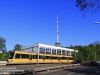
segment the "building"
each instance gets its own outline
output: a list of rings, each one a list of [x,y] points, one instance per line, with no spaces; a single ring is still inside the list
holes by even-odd
[[[24,47],[23,46],[22,51],[29,52],[36,52],[37,54],[42,53],[49,54],[53,55],[51,54],[59,55],[63,55],[72,56],[74,51],[76,50],[72,49],[60,47],[49,45],[38,43],[30,46]],[[78,52],[78,50],[75,51]]]

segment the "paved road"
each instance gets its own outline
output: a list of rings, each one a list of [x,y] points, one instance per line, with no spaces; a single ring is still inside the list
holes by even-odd
[[[55,70],[56,71],[43,72],[38,73],[37,75],[100,75],[99,70],[100,72],[100,67],[96,67],[86,66],[77,66],[79,67],[74,67],[65,69]]]
[[[32,70],[37,68],[44,68],[44,67],[53,67],[53,66],[69,65],[69,64],[38,64],[38,65],[35,64],[35,65],[8,65],[8,66],[0,66],[0,75],[5,73],[8,73],[8,72],[13,71],[14,72],[15,69],[16,71],[22,71],[22,72],[26,70]],[[30,75],[29,73],[28,75]],[[10,70],[10,71],[9,70]]]
[[[10,68],[18,70],[28,70],[26,69],[31,70],[32,70],[36,68],[40,68],[49,67],[58,66],[65,65],[69,65],[67,64],[37,64],[39,65],[33,64],[35,65],[12,65],[4,66],[0,66],[0,68],[6,68],[4,69],[9,68],[10,70]]]

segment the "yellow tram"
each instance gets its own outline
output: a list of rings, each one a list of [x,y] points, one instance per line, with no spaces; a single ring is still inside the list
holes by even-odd
[[[74,62],[73,57],[74,56],[70,56],[58,55],[54,55],[52,54],[53,55],[49,54],[42,53],[38,54],[34,52],[30,52],[18,51],[13,51],[12,53],[11,51],[8,61],[8,63],[20,63],[18,64],[23,63],[70,63]]]

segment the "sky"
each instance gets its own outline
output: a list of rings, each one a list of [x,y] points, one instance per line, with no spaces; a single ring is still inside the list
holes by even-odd
[[[56,18],[58,14],[59,22],[59,40],[62,46],[79,45],[87,45],[94,42],[95,41],[100,41],[100,24],[94,24],[95,21],[100,21],[100,11],[99,11],[95,14],[91,15],[93,14],[91,12],[87,12],[85,18],[83,18],[82,13],[75,5],[75,2],[71,0],[0,0],[0,36],[6,39],[6,44],[7,50],[12,50],[14,49],[14,45],[19,44],[20,44],[23,46],[27,46],[32,45],[35,43],[39,43],[51,45],[55,45],[56,39]]]

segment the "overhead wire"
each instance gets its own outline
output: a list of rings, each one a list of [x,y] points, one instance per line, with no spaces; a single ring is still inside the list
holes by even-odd
[[[7,47],[10,46],[14,47],[16,44],[16,43],[15,43],[7,42],[7,39],[10,40],[22,42],[24,42],[24,44],[17,43],[18,44],[19,44],[24,47],[26,46],[25,43],[32,43],[33,45],[33,42],[31,42],[19,40],[14,39],[10,38],[4,38],[6,39],[6,43],[5,43]]]
[[[19,40],[8,38],[4,38],[7,39],[17,41],[29,43],[34,43],[32,42],[31,42]]]
[[[10,40],[23,42],[28,43],[32,43],[33,45],[33,42],[31,42],[19,40],[14,39],[10,38],[6,38],[4,39],[9,39]],[[17,44],[15,43],[12,43],[6,42],[7,45],[9,45],[9,44],[13,46]],[[23,46],[27,46],[24,44],[16,43],[19,44]]]

